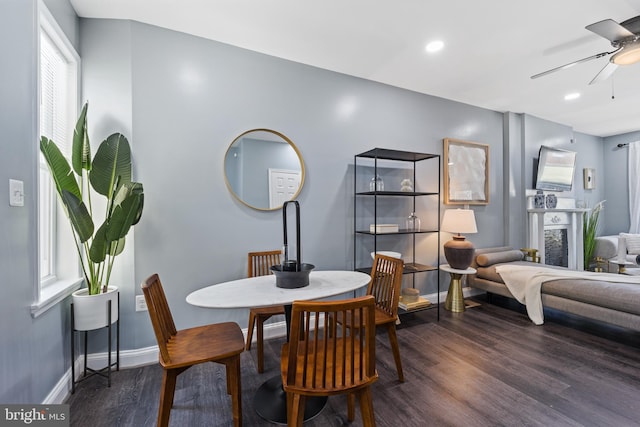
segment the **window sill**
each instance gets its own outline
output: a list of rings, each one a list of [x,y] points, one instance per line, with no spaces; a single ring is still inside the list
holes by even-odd
[[[40,299],[31,305],[31,314],[33,318],[36,318],[67,297],[76,290],[79,289],[82,283],[82,278],[77,278],[73,279],[61,280],[45,287],[40,292]]]

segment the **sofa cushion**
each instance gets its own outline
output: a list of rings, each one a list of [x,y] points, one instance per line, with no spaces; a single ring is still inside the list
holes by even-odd
[[[640,255],[640,234],[620,233],[620,240],[624,239],[624,241],[626,248],[626,253],[634,255]]]
[[[482,253],[476,257],[476,261],[477,265],[481,267],[485,267],[500,263],[503,263],[515,261],[522,261],[524,257],[523,252],[518,250],[507,250],[503,251],[488,253]]]
[[[638,284],[632,283],[619,283],[614,281],[616,276],[612,274],[612,281],[573,279],[554,280],[543,283],[541,291],[543,294],[547,294],[604,307],[637,315],[640,315],[640,304],[637,303],[640,296],[640,279]]]

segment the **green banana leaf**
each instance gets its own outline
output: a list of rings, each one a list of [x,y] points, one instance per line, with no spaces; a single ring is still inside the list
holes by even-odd
[[[116,184],[121,185],[131,182],[131,156],[130,147],[127,139],[121,133],[114,133],[101,143],[94,157],[89,177],[92,186],[94,190],[110,199],[116,189]]]
[[[82,170],[84,169],[90,172],[91,168],[91,155],[90,144],[88,135],[86,119],[88,105],[86,102],[78,119],[74,130],[72,150],[72,164],[74,171],[77,175],[82,175]]]
[[[92,237],[94,229],[94,224],[85,204],[72,193],[64,189],[61,198],[66,210],[69,218],[72,225],[75,230],[80,242],[84,243]]]
[[[40,142],[40,150],[49,167],[52,178],[55,184],[57,192],[61,198],[64,190],[68,191],[80,199],[82,198],[79,186],[68,162],[54,142],[46,137],[42,136]]]
[[[120,254],[124,250],[125,240],[124,236],[115,240],[109,240],[107,237],[107,233],[110,225],[106,222],[103,223],[94,236],[89,251],[89,258],[92,262],[97,264],[105,261],[107,254],[114,257]]]

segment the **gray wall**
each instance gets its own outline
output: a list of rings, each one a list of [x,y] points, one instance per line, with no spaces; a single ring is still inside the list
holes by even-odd
[[[38,143],[36,107],[37,97],[37,57],[38,51],[37,0],[3,0],[0,4],[0,54],[5,58],[11,58],[11,66],[3,65],[0,82],[0,128],[2,132],[0,163],[0,219],[0,283],[3,287],[0,302],[0,379],[0,403],[41,403],[70,366],[68,303],[58,305],[34,320],[29,313],[35,297],[35,287],[38,280],[37,263],[37,157]],[[61,25],[72,41],[77,42],[76,34],[78,23],[69,13],[73,13],[67,1],[46,1],[55,17],[60,17]],[[24,180],[25,207],[10,207],[8,203],[8,179]]]
[[[511,246],[517,248],[525,246],[527,233],[526,190],[532,190],[534,181],[534,159],[537,159],[540,146],[545,145],[577,152],[573,189],[569,192],[563,192],[561,196],[585,201],[589,208],[605,198],[605,158],[602,138],[575,132],[571,127],[524,114],[506,113],[504,122],[505,140],[505,162],[504,166],[505,188],[504,196],[508,235],[506,241]],[[596,168],[596,189],[585,191],[583,183],[583,168]],[[610,208],[601,213],[601,223],[603,223]]]
[[[633,132],[605,138],[603,147],[604,151],[604,162],[605,166],[602,181],[604,184],[606,200],[605,209],[607,213],[601,234],[606,235],[616,235],[621,232],[628,232],[630,224],[629,209],[628,186],[628,147],[618,148],[616,144],[623,143],[627,143],[640,140],[640,132]]]

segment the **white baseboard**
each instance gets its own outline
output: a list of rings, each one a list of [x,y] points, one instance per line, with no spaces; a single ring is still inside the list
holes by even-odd
[[[158,345],[132,350],[124,350],[120,352],[120,369],[133,368],[153,364],[158,362]],[[70,394],[71,390],[71,368],[69,368],[41,404],[60,404],[64,402]],[[279,338],[286,336],[286,321],[264,324],[264,339]],[[89,354],[87,358],[87,366],[94,369],[99,369],[107,365],[107,352],[99,353]],[[84,360],[83,355],[80,355],[75,361],[75,366],[76,380],[82,376]],[[463,296],[468,297],[484,293],[484,291],[475,288],[463,287]],[[437,301],[437,293],[422,295],[433,303]],[[444,302],[448,291],[442,291],[440,294],[440,303]],[[247,329],[243,329],[242,331],[246,342]],[[115,351],[112,355],[112,363],[115,363]],[[252,342],[256,342],[256,336],[255,332]]]
[[[151,346],[142,349],[120,351],[120,369],[132,368],[152,364],[158,362],[158,346]],[[65,373],[42,403],[43,404],[60,404],[64,402],[71,393],[71,367]],[[108,364],[108,359],[107,352],[90,354],[87,357],[87,367],[94,369],[100,369]],[[76,380],[82,376],[84,367],[84,356],[80,355],[75,361],[75,367]],[[115,363],[115,350],[112,354],[112,363]]]

